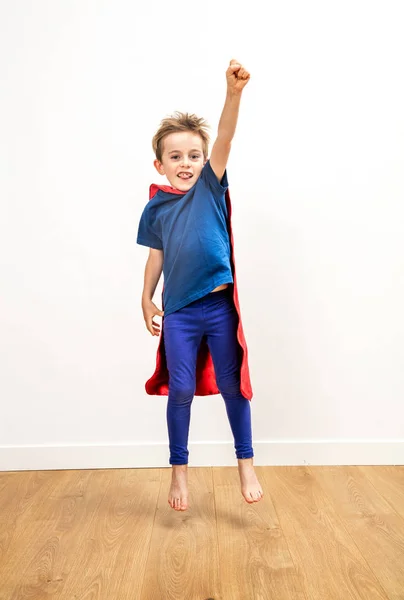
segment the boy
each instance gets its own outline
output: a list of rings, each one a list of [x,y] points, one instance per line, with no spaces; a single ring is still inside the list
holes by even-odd
[[[207,159],[209,139],[205,122],[194,115],[178,113],[174,116],[163,120],[153,139],[153,147],[156,157],[154,165],[159,174],[167,176],[170,186],[150,186],[150,200],[143,212],[140,222],[137,242],[150,248],[145,270],[142,309],[147,329],[153,335],[160,336],[160,326],[153,319],[157,315],[163,318],[155,375],[145,384],[148,394],[168,394],[167,413],[172,480],[168,501],[173,510],[185,511],[188,507],[187,467],[189,454],[187,449],[191,404],[195,394],[206,395],[220,392],[224,398],[229,421],[234,437],[242,493],[247,503],[258,502],[264,495],[255,473],[253,465],[250,401],[252,396],[247,359],[247,351],[239,311],[230,216],[231,212],[226,167],[237,122],[242,91],[251,76],[236,60],[232,60],[226,72],[227,94],[210,160]],[[152,301],[162,270],[164,274],[163,313]]]

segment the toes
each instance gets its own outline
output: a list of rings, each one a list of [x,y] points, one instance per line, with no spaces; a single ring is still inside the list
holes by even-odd
[[[254,503],[260,501],[262,497],[263,498],[264,494],[263,494],[262,490],[254,490],[250,492],[248,491],[244,491],[242,492],[245,499],[248,503]]]
[[[168,499],[168,503],[170,507],[177,511],[184,511],[188,509],[188,503],[186,498],[184,499],[181,497],[169,497]]]

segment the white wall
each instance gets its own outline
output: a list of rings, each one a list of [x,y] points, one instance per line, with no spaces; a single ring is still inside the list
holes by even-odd
[[[143,383],[153,373],[157,340],[146,332],[139,307],[147,249],[136,245],[137,225],[152,181],[163,183],[152,166],[151,138],[161,118],[177,109],[196,112],[210,121],[214,134],[224,101],[226,66],[233,56],[244,62],[252,76],[243,96],[240,118],[228,171],[233,204],[237,264],[243,320],[249,346],[254,395],[252,403],[256,464],[333,464],[398,463],[404,461],[404,170],[403,8],[401,1],[269,2],[265,17],[259,1],[173,4],[159,0],[141,5],[130,0],[2,1],[0,5],[1,353],[0,469],[124,466],[168,466],[166,398],[146,396]],[[194,399],[190,436],[190,464],[236,464],[230,430],[221,396]]]

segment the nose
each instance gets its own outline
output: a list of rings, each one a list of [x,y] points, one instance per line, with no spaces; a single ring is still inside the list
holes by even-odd
[[[183,166],[188,166],[189,164],[189,160],[188,155],[183,155],[182,161],[181,161]]]

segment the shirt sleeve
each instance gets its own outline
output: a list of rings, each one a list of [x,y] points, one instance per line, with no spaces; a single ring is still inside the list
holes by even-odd
[[[150,212],[148,209],[148,205],[146,205],[141,217],[138,230],[137,243],[154,249],[163,250],[163,246],[161,238],[158,235],[153,228],[150,222]]]
[[[227,168],[225,171],[221,181],[219,183],[218,179],[213,170],[210,163],[210,158],[204,166],[200,175],[203,179],[213,191],[220,194],[224,194],[229,186],[227,176]]]

